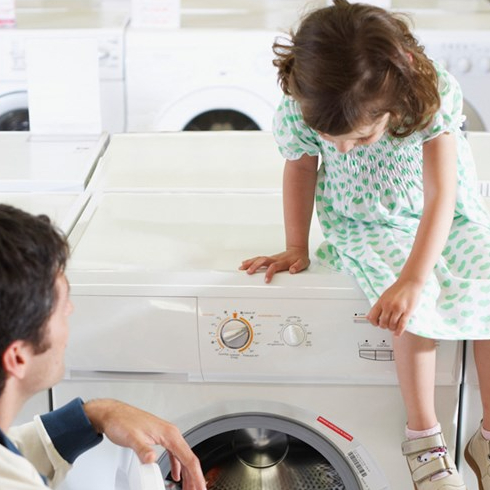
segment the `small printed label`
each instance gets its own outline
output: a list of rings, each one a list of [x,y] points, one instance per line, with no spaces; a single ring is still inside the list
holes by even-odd
[[[361,312],[363,313],[354,313],[353,318],[353,322],[356,323],[361,323],[368,324],[370,323],[368,319],[367,318],[367,313]]]
[[[176,28],[180,27],[180,0],[132,0],[131,21],[133,27],[142,28]]]
[[[363,478],[365,478],[368,474],[365,468],[360,460],[358,456],[358,453],[354,451],[350,451],[352,452],[347,453],[348,456],[354,465],[356,469]]]
[[[0,27],[11,27],[15,26],[15,0],[0,0]]]
[[[367,451],[362,445],[358,445],[346,453],[355,470],[358,473],[359,477],[363,483],[363,487],[367,490],[388,490],[390,487],[386,478],[386,477]]]
[[[350,442],[353,440],[353,436],[346,432],[345,431],[321,416],[317,417],[317,421],[324,425],[338,434]]]

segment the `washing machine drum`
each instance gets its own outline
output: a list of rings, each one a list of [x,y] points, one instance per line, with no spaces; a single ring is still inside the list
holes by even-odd
[[[292,420],[269,415],[257,415],[243,414],[210,421],[186,434],[187,440],[200,460],[209,490],[277,490],[290,489],[313,490],[347,490],[362,489],[349,466],[332,444],[310,428],[303,426]],[[159,462],[168,490],[176,490],[181,488],[180,484],[171,481],[168,457],[165,453]]]
[[[241,429],[225,433],[211,438],[194,448],[201,461],[209,490],[282,490],[286,489],[323,490],[345,490],[345,486],[337,472],[329,462],[314,449],[298,439],[283,433],[255,427],[254,429]]]
[[[237,130],[241,131],[246,130],[260,130],[260,128],[255,121],[243,113],[230,109],[217,109],[213,110],[207,111],[198,115],[185,125],[184,131],[224,131]]]
[[[21,91],[0,95],[0,131],[29,131],[29,117],[27,97],[27,92]]]

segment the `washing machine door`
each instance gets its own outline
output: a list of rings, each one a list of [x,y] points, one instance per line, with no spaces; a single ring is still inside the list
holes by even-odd
[[[0,94],[0,131],[29,131],[28,97],[26,91],[16,91],[3,94]]]
[[[341,448],[334,442],[305,422],[305,417],[297,412],[294,419],[276,412],[254,412],[235,413],[203,422],[185,433],[185,438],[199,459],[210,490],[278,490],[299,488],[306,490],[387,490],[389,485],[384,475],[367,452],[357,442],[353,442],[347,447]],[[165,480],[167,490],[176,490],[181,488],[180,484],[172,481],[170,474],[170,462],[167,453],[163,453],[158,462]]]
[[[467,117],[463,123],[463,130],[468,131],[486,131],[487,129],[484,123],[482,118],[479,113],[470,102],[466,99],[464,99],[463,106],[463,114]]]
[[[207,87],[188,94],[172,104],[164,108],[157,117],[154,126],[157,131],[186,131],[193,130],[197,131],[234,130],[271,130],[274,111],[274,105],[260,96],[251,92],[238,87]]]

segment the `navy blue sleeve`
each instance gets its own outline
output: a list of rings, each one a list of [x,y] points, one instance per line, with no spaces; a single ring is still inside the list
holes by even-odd
[[[95,431],[83,409],[83,402],[79,397],[60,408],[41,416],[42,422],[56,449],[63,458],[68,462],[72,464],[78,456],[101,442],[104,437]]]

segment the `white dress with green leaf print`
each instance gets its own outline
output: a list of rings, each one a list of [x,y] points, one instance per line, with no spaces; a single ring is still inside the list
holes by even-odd
[[[370,302],[374,304],[382,293],[396,280],[410,253],[423,210],[422,144],[444,132],[456,134],[458,158],[458,181],[457,202],[448,241],[421,295],[419,303],[406,330],[421,336],[442,339],[477,339],[490,338],[490,218],[478,191],[474,162],[468,143],[460,129],[463,119],[461,90],[455,79],[438,65],[441,108],[428,128],[403,139],[396,139],[386,134],[377,143],[356,147],[345,154],[339,153],[334,145],[320,138],[318,134],[304,123],[299,106],[291,97],[284,97],[276,113],[274,124],[274,134],[282,155],[289,160],[297,160],[304,154],[321,156],[322,162],[318,172],[316,195],[317,213],[326,241],[318,247],[317,256],[322,264],[353,274]]]

